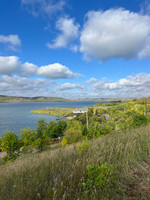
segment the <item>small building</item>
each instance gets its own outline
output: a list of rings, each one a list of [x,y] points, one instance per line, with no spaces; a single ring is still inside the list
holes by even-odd
[[[73,110],[74,115],[81,114],[86,113],[84,112],[88,112],[88,108],[78,108]]]

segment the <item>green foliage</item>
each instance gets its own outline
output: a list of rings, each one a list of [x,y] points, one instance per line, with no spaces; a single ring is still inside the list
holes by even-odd
[[[88,165],[87,168],[86,176],[83,178],[82,183],[83,189],[87,191],[88,190],[96,189],[101,190],[106,190],[112,186],[116,177],[116,173],[115,171],[118,166],[119,166],[118,164],[114,165],[110,165],[107,163],[105,163],[101,165],[97,164]]]
[[[37,136],[35,142],[35,146],[37,149],[37,150],[41,152],[42,151],[47,148],[50,144],[51,140],[47,135],[47,124],[44,119],[40,119],[38,122],[36,130],[37,134]]]
[[[130,115],[130,117],[125,120],[126,119],[122,120],[119,124],[119,128],[122,130],[125,130],[133,128],[140,127],[140,126],[148,124],[150,120],[148,116],[147,118],[145,115],[133,114],[135,115]]]
[[[83,124],[86,124],[86,113],[82,113],[84,114],[78,114],[75,118],[75,120],[77,120]]]
[[[36,131],[31,129],[32,128],[28,128],[26,129],[22,129],[20,134],[20,138],[23,144],[22,147],[22,153],[27,153],[32,152],[32,151],[35,146],[35,142],[37,135]]]
[[[105,120],[103,116],[100,116],[94,115],[90,117],[89,122],[99,122],[100,123],[105,122]]]
[[[15,133],[8,131],[6,132],[4,132],[4,134],[1,138],[1,150],[7,152],[7,158],[8,160],[16,158],[18,155],[18,138],[15,134]]]
[[[106,122],[105,120],[105,123],[101,123],[97,121],[91,121],[90,124],[88,131],[88,138],[99,137],[99,136],[107,134],[112,132],[115,131],[115,124],[113,120],[110,120]]]
[[[119,105],[123,103],[121,100],[117,100],[119,101],[114,101],[106,102],[102,103],[104,102],[100,102],[96,104],[94,105],[96,106],[114,106]]]
[[[93,108],[89,108],[88,111],[88,115],[89,117],[93,115],[94,113],[94,109]]]
[[[86,139],[85,141],[84,139],[82,143],[77,145],[77,151],[81,152],[85,152],[89,150],[91,146],[90,143],[90,141]]]
[[[62,137],[65,130],[67,126],[67,124],[65,120],[59,120],[56,126],[57,136],[58,137]]]
[[[69,129],[73,131],[76,130],[81,130],[82,124],[80,121],[73,119],[72,120],[68,120],[67,123],[67,131]]]
[[[67,145],[68,143],[67,139],[63,137],[62,142],[61,140],[61,144],[63,147]]]
[[[133,122],[133,127],[141,127],[139,126],[144,125],[148,124],[149,120],[148,119],[145,115],[135,115],[133,116],[133,120],[132,124]]]
[[[57,121],[53,120],[49,122],[47,126],[47,136],[51,138],[56,138],[57,136],[56,122]]]
[[[88,132],[87,125],[82,125],[81,130],[83,136],[87,136],[88,134]]]
[[[47,133],[48,137],[53,138],[55,138],[62,137],[67,125],[66,121],[64,120],[59,120],[57,124],[55,120],[53,120],[49,122],[47,126]]]
[[[36,130],[37,134],[37,136],[38,138],[42,136],[47,130],[47,124],[44,119],[40,119],[38,122]]]
[[[81,131],[79,130],[75,130],[69,129],[67,130],[66,130],[64,134],[64,138],[67,140],[67,144],[75,143],[81,140],[83,136],[82,135]]]
[[[100,135],[100,126],[99,122],[94,122],[93,120],[90,124],[90,126],[88,130],[88,138],[99,137]]]

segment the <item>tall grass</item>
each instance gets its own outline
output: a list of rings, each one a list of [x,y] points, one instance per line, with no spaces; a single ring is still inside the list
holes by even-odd
[[[91,141],[91,148],[85,152],[80,152],[76,150],[76,145],[71,145],[67,147],[47,151],[16,160],[12,163],[8,163],[0,167],[0,200],[40,200],[38,199],[51,200],[102,200],[108,199],[117,200],[122,200],[135,199],[139,200],[150,199],[150,126],[144,127],[126,132],[105,136]],[[87,194],[80,185],[81,180],[85,175],[87,165],[99,163],[99,161],[103,163],[114,164],[118,163],[120,164],[116,174],[116,180],[112,188],[102,192],[98,189],[92,190]]]

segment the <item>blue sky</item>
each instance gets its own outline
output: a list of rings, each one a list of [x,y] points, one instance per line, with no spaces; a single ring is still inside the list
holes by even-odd
[[[150,96],[150,9],[150,5],[148,1],[133,0],[129,1],[113,0],[114,1],[106,0],[81,1],[77,0],[1,0],[0,5],[0,22],[1,26],[0,31],[0,95],[37,96],[58,96],[68,98],[79,98],[92,97],[96,98],[113,97],[127,97]]]

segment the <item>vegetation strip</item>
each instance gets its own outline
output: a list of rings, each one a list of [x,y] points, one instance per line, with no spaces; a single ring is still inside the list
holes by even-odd
[[[150,181],[150,163],[149,159],[150,151],[150,105],[149,100],[145,98],[127,102],[117,101],[118,102],[99,103],[87,109],[82,109],[83,113],[74,115],[73,119],[67,121],[59,120],[57,124],[54,120],[47,123],[43,119],[39,120],[37,127],[33,130],[29,128],[21,130],[21,134],[18,136],[8,130],[0,139],[0,149],[7,153],[4,158],[0,158],[0,174],[1,178],[0,183],[0,199],[18,199],[22,200],[27,199],[65,199],[69,200],[74,199],[96,200],[101,199],[137,199],[150,199],[150,189],[149,185]],[[65,108],[61,113],[68,112],[64,115],[70,115],[70,111]],[[57,111],[54,108],[53,112]],[[59,109],[56,113],[59,114]]]

